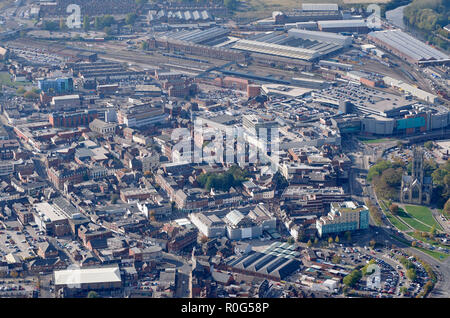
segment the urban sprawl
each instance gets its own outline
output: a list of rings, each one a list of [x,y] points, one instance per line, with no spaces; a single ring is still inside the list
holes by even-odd
[[[298,4],[295,9],[276,11],[261,19],[235,18],[235,12],[248,10],[245,1],[206,1],[58,0],[47,1],[21,0],[0,3],[0,297],[36,298],[99,297],[130,298],[334,298],[353,297],[396,298],[449,297],[450,289],[450,120],[450,56],[409,29],[360,6],[319,3]],[[66,10],[71,5],[80,10]]]

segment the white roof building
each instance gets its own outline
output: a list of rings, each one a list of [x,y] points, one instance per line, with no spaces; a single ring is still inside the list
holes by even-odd
[[[103,284],[121,284],[122,280],[120,270],[118,266],[113,267],[91,268],[79,268],[62,270],[54,272],[54,281],[56,287],[69,287],[82,289],[91,286],[99,286]]]

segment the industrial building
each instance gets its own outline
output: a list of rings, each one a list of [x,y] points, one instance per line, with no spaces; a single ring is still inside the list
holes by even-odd
[[[214,27],[204,30],[192,30],[176,31],[165,34],[163,37],[194,43],[196,44],[213,45],[221,41],[225,40],[225,38],[230,32],[230,30],[225,28],[219,27]],[[213,43],[209,42],[215,42]]]
[[[369,28],[365,20],[361,19],[354,19],[350,20],[338,20],[318,21],[317,23],[319,31],[330,32],[337,32],[335,33],[343,32],[356,33],[360,33],[364,34],[369,32]]]
[[[387,76],[382,78],[385,84],[391,86],[400,90],[417,98],[427,102],[433,104],[438,100],[438,96],[427,92],[418,88],[414,86],[403,82],[404,81],[398,80]]]
[[[155,37],[148,40],[149,47],[153,49],[157,48],[167,50],[167,51],[178,52],[200,56],[239,62],[244,62],[247,58],[247,54],[238,51],[220,47],[215,47],[204,45],[197,44],[192,42],[184,41],[167,37]]]
[[[285,13],[283,12],[273,12],[272,15],[275,21],[275,24],[284,24],[289,23],[304,22],[324,20],[337,20],[342,19],[342,15],[337,4],[330,4],[326,3],[322,4],[307,3],[303,3],[300,9],[295,9]]]
[[[254,52],[285,57],[296,59],[305,60],[309,61],[316,59],[320,56],[316,51],[307,49],[291,47],[288,46],[248,40],[240,40],[232,46],[233,49],[246,51],[247,52]]]
[[[184,23],[203,22],[210,21],[214,19],[210,12],[206,10],[198,11],[200,10],[181,10],[175,11],[162,9],[158,11],[154,10],[150,10],[148,16],[148,22],[152,24],[159,23]]]
[[[122,279],[120,270],[118,265],[108,267],[92,268],[78,268],[54,271],[54,283],[56,292],[62,289],[66,295],[69,293],[73,295],[81,292],[119,289],[122,285]]]
[[[295,250],[295,246],[287,243],[275,242],[262,252],[251,251],[250,253],[245,254],[230,261],[226,264],[226,268],[231,271],[244,274],[276,280],[283,280],[294,272],[299,269],[302,264],[300,260],[297,259],[301,254]]]
[[[350,46],[353,42],[352,37],[346,36],[341,35],[330,32],[312,31],[308,30],[296,29],[291,29],[287,31],[289,35],[297,39],[302,39],[306,40],[317,41],[327,43],[331,43],[336,45],[340,45],[344,47]]]
[[[270,56],[287,59],[294,60],[314,61],[318,59],[338,52],[351,44],[351,38],[329,33],[318,32],[303,30],[291,29],[287,32],[274,32],[257,34],[245,39],[239,40],[231,46],[233,49],[242,50],[256,54]]]
[[[428,64],[446,64],[450,61],[450,57],[446,54],[424,43],[404,32],[398,29],[393,30],[388,30],[372,32],[367,35],[369,39],[379,46],[413,64],[423,65]]]

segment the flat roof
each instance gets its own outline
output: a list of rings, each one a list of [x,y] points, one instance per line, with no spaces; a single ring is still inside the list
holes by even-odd
[[[70,269],[58,271],[54,271],[54,279],[55,285],[75,285],[79,284],[102,283],[108,283],[121,282],[121,276],[120,271],[118,265],[113,267],[92,268],[80,269]]]
[[[40,203],[36,203],[34,206],[39,215],[43,214],[46,218],[47,217],[53,222],[67,219],[69,217],[63,213],[47,202],[42,202]]]

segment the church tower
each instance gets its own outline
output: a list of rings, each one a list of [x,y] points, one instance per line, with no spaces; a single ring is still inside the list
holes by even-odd
[[[421,183],[423,182],[424,172],[424,167],[423,152],[422,150],[418,148],[414,148],[413,152],[412,173],[412,178],[417,180]]]

